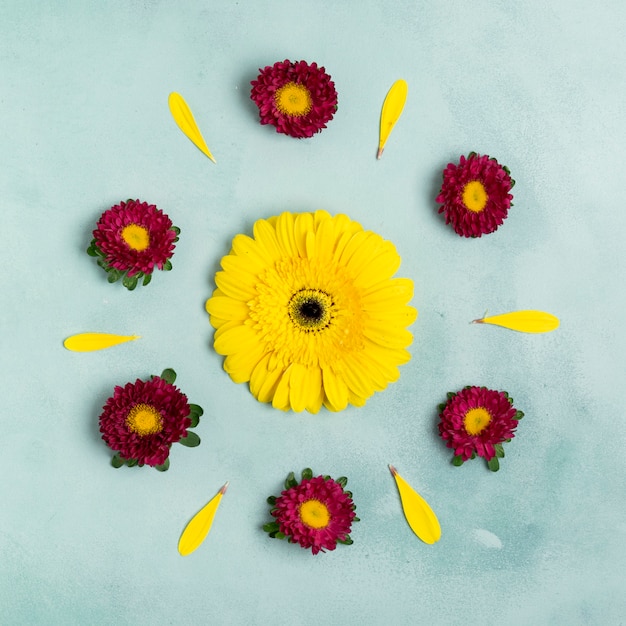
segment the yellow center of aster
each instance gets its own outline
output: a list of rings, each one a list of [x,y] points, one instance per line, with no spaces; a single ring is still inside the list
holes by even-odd
[[[150,237],[148,229],[142,226],[132,223],[123,228],[121,232],[121,236],[130,249],[142,251],[148,248],[150,244]]]
[[[314,529],[322,529],[328,527],[330,520],[330,513],[326,505],[320,501],[315,499],[311,499],[300,505],[299,512],[301,521],[307,526]]]
[[[478,435],[488,426],[492,419],[491,414],[483,407],[479,407],[468,410],[464,417],[464,425],[466,432],[470,435]]]
[[[293,295],[288,305],[288,314],[295,327],[306,332],[323,330],[330,324],[333,317],[333,302],[330,296],[322,291],[314,289],[302,289]]]
[[[162,430],[162,417],[159,411],[150,405],[143,403],[133,406],[126,419],[126,424],[131,431],[143,436],[155,434]]]
[[[480,181],[474,180],[466,184],[463,190],[462,198],[464,204],[468,210],[477,213],[483,211],[487,203],[488,196],[484,186]]]
[[[293,82],[289,82],[278,89],[275,93],[274,98],[277,109],[283,114],[295,117],[300,117],[309,113],[312,106],[312,101],[310,92],[305,86]]]

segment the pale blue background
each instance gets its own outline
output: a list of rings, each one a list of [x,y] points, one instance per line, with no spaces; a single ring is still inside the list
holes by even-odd
[[[5,0],[0,8],[0,144],[2,381],[0,547],[0,624],[233,624],[237,625],[626,624],[624,466],[624,210],[626,15],[624,2],[464,1],[165,1],[111,2]],[[204,308],[219,261],[237,232],[249,232],[254,220],[285,210],[317,210],[345,213],[394,242],[403,259],[399,275],[413,278],[418,311],[411,362],[402,368],[401,380],[360,409],[316,416],[284,414],[256,402],[245,387],[231,383],[211,347],[212,333]],[[99,410],[114,386],[167,368],[176,368],[181,389],[207,410],[198,430],[204,442],[195,450],[174,446],[171,471],[113,469],[98,432]],[[265,496],[278,492],[286,473],[306,467],[336,476],[348,475],[362,522],[353,528],[355,544],[318,557],[265,536],[260,527],[269,519]],[[128,197],[139,197],[163,208],[183,231],[170,272],[132,293],[106,282],[106,276],[84,252],[101,211]],[[436,405],[466,383],[508,390],[525,414],[499,474],[491,475],[480,461],[458,469],[436,434]],[[259,67],[284,59],[318,61],[334,77],[340,108],[326,131],[310,140],[296,141],[260,125],[248,88]],[[474,149],[508,164],[516,181],[514,206],[502,229],[479,240],[460,239],[437,214],[434,200],[445,164]],[[430,502],[440,517],[444,535],[436,546],[427,546],[412,535],[402,515],[387,464],[392,463]],[[468,323],[488,309],[492,314],[525,308],[549,310],[563,321],[559,331],[536,337]],[[186,521],[228,480],[232,481],[210,536],[197,552],[183,560],[175,548]],[[409,82],[409,101],[380,161],[375,160],[381,104],[391,83],[401,76]],[[204,158],[175,126],[166,105],[169,92],[180,91],[190,104],[218,164]],[[69,334],[90,330],[142,334],[142,340],[100,353],[76,354],[62,349]]]

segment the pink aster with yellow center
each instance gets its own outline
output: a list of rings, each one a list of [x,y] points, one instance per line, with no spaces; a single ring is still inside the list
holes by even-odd
[[[504,221],[512,204],[513,197],[510,192],[515,182],[511,177],[508,168],[499,164],[496,159],[471,152],[467,157],[461,156],[458,164],[448,164],[443,173],[443,185],[435,201],[440,204],[439,213],[444,213],[446,224],[451,224],[457,234],[466,237],[478,237],[495,231]]]
[[[448,447],[454,450],[455,454],[453,464],[459,466],[469,459],[480,456],[486,459],[489,468],[493,471],[499,470],[499,458],[504,458],[503,443],[512,440],[518,421],[525,415],[513,406],[513,400],[507,393],[476,386],[469,386],[456,393],[448,393],[448,402],[439,406],[440,416],[439,429],[440,435]]]
[[[173,225],[169,217],[154,205],[136,200],[128,200],[112,207],[102,214],[93,233],[93,239],[87,251],[88,255],[98,257],[98,264],[109,274],[108,282],[114,282],[121,278],[128,289],[134,289],[142,277],[144,286],[149,283],[154,269],[169,270],[173,267],[169,259],[173,254],[180,230]]]
[[[353,543],[349,535],[352,523],[360,520],[356,516],[351,492],[344,490],[348,479],[344,477],[335,480],[328,476],[312,477],[312,470],[307,468],[302,473],[302,481],[298,484],[292,471],[285,482],[285,489],[279,497],[269,497],[268,501],[273,507],[270,513],[277,521],[264,525],[264,529],[273,538],[286,538],[291,543],[298,543],[302,548],[311,549],[313,554],[335,549],[338,543],[349,545]]]
[[[332,118],[337,108],[337,93],[333,82],[323,67],[318,67],[317,63],[308,64],[304,61],[293,62],[286,60],[266,67],[262,70],[256,80],[251,81],[251,98],[259,109],[261,125],[270,124],[275,126],[277,132],[300,138],[308,138],[321,131]]]
[[[100,418],[100,431],[105,442],[116,453],[111,463],[117,468],[125,464],[130,466],[147,464],[163,471],[169,467],[169,454],[172,443],[180,442],[189,447],[196,447],[200,442],[199,437],[188,429],[196,426],[203,411],[198,405],[189,404],[186,395],[173,385],[176,375],[173,370],[167,369],[159,376],[153,376],[148,382],[137,379],[135,383],[127,383],[124,387],[116,386],[112,397],[107,400]]]

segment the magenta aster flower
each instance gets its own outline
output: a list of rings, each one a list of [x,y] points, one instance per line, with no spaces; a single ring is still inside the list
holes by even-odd
[[[169,466],[169,452],[172,444],[178,442],[190,447],[198,446],[201,440],[195,433],[187,430],[196,426],[203,411],[198,405],[189,404],[186,396],[173,383],[176,377],[174,370],[167,369],[159,376],[153,376],[147,382],[137,379],[135,383],[127,383],[124,387],[116,386],[112,397],[107,400],[100,418],[100,431],[105,442],[116,453],[112,460],[113,467],[120,467],[125,464],[130,466],[147,464],[165,472]]]
[[[262,70],[256,80],[251,81],[251,98],[259,108],[261,124],[273,124],[277,132],[300,138],[309,138],[326,127],[326,123],[332,119],[337,107],[337,93],[329,75],[315,63],[309,64],[304,61],[293,62],[286,60],[266,67]]]
[[[108,274],[108,282],[115,282],[121,277],[124,285],[130,290],[134,289],[142,277],[144,286],[149,283],[154,268],[169,270],[173,267],[169,259],[173,253],[180,229],[172,225],[170,218],[155,206],[136,200],[128,200],[112,207],[102,214],[93,233],[93,239],[87,251],[90,256],[98,257],[98,263]]]
[[[267,502],[272,505],[271,515],[277,520],[265,525],[264,529],[273,538],[286,538],[291,543],[299,543],[302,548],[311,548],[313,554],[335,549],[338,543],[349,545],[353,543],[349,535],[352,522],[359,521],[354,512],[356,508],[352,500],[352,493],[344,490],[348,478],[342,477],[335,481],[329,476],[313,477],[312,470],[307,468],[302,473],[302,481],[298,484],[292,471],[285,482],[285,489],[279,497],[270,496]]]
[[[499,165],[496,159],[471,152],[467,158],[461,155],[459,165],[449,163],[443,173],[443,185],[435,201],[440,204],[439,213],[444,213],[446,224],[451,224],[458,235],[466,237],[479,237],[497,230],[507,216],[508,210],[512,205],[513,196],[509,193],[515,182],[511,177],[507,167]]]
[[[521,411],[516,410],[507,392],[491,390],[484,387],[469,386],[456,393],[448,393],[448,402],[439,406],[440,418],[439,429],[440,435],[448,447],[454,450],[453,464],[459,466],[469,459],[473,459],[477,455],[486,459],[491,470],[496,472],[499,468],[499,458],[504,458],[503,442],[509,442],[513,437],[518,422],[525,414]]]

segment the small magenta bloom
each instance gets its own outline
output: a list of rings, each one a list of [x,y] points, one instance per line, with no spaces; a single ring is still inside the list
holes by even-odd
[[[112,207],[102,214],[93,233],[93,239],[87,252],[91,256],[98,257],[98,264],[109,274],[108,281],[113,283],[121,277],[127,289],[134,289],[141,277],[145,286],[149,283],[154,269],[169,270],[173,267],[170,261],[180,230],[174,226],[168,216],[155,206],[138,200],[128,200]]]
[[[486,459],[489,467],[493,472],[500,468],[498,459],[504,457],[503,442],[508,442],[512,439],[519,420],[524,416],[523,412],[516,410],[507,392],[491,390],[484,387],[469,386],[456,393],[449,393],[447,403],[439,405],[440,418],[439,432],[447,447],[452,448],[456,454],[452,463],[458,466],[469,459],[474,459],[477,455]]]
[[[297,138],[309,138],[326,127],[326,123],[332,119],[337,108],[337,93],[333,82],[323,67],[318,67],[317,63],[308,64],[304,61],[293,62],[286,60],[266,67],[262,70],[256,80],[251,81],[251,98],[259,109],[261,125],[270,124],[276,127],[276,131]]]
[[[457,234],[466,237],[478,237],[495,231],[504,221],[512,204],[513,196],[509,193],[515,182],[511,177],[507,167],[499,165],[496,159],[471,152],[467,158],[461,155],[459,165],[449,163],[443,172],[443,185],[435,201],[442,205],[437,212],[444,213],[446,224],[451,224]]]
[[[347,483],[347,478],[341,477],[335,481],[328,476],[313,477],[311,469],[305,469],[302,473],[302,481],[298,484],[292,471],[285,482],[285,489],[279,497],[270,496],[267,501],[273,506],[271,513],[277,521],[264,525],[264,529],[273,538],[286,538],[291,543],[299,543],[302,548],[311,549],[313,554],[335,549],[338,543],[349,545],[353,543],[349,535],[352,522],[359,521],[355,513],[356,507],[353,502],[351,492],[343,490]]]
[[[173,443],[180,442],[190,447],[199,446],[200,438],[188,429],[196,426],[203,411],[198,405],[189,404],[186,396],[173,383],[177,374],[172,370],[167,368],[160,376],[153,376],[148,382],[137,379],[135,383],[127,383],[124,387],[116,386],[112,397],[107,400],[100,418],[100,431],[105,442],[116,454],[111,462],[116,468],[126,464],[130,466],[147,464],[163,471],[169,467],[169,456],[170,448]]]

